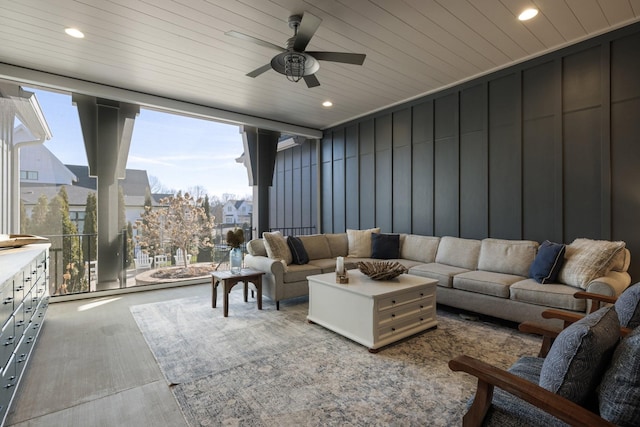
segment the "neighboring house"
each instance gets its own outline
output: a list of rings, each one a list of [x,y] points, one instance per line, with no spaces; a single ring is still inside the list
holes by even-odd
[[[27,215],[31,215],[32,210],[42,193],[50,200],[58,194],[61,186],[65,186],[69,199],[69,210],[70,218],[76,225],[80,234],[84,231],[84,217],[87,194],[96,192],[97,186],[96,178],[89,176],[88,166],[78,165],[65,165],[47,148],[43,144],[23,147],[20,153],[21,196]],[[147,172],[143,170],[127,169],[125,179],[121,180],[125,204],[125,211],[126,221],[134,224],[141,216],[144,211],[145,195],[149,187]],[[158,202],[152,197],[152,205],[159,206]]]
[[[248,200],[228,200],[223,207],[223,214],[222,223],[227,225],[234,224],[242,225],[243,223],[252,224],[252,201]]]

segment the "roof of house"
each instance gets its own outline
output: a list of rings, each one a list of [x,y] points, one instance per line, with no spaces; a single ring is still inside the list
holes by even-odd
[[[38,180],[33,182],[41,185],[46,184],[63,184],[70,185],[77,180],[77,175],[67,168],[45,145],[39,144],[23,146],[20,150],[20,170],[29,171],[38,171]]]

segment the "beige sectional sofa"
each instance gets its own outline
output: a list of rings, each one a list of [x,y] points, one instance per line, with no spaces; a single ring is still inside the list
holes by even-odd
[[[529,269],[535,258],[539,247],[538,242],[525,240],[484,239],[480,240],[458,238],[449,236],[441,237],[401,234],[398,261],[409,269],[409,274],[438,279],[437,303],[517,322],[528,320],[540,320],[542,311],[548,308],[555,308],[584,313],[588,309],[586,301],[572,297],[574,293],[581,290],[612,296],[617,296],[630,285],[631,279],[627,271],[630,261],[629,251],[625,248],[616,251],[614,256],[606,259],[607,265],[601,268],[603,275],[578,284],[554,283],[541,284],[529,277]],[[268,257],[263,238],[250,241],[245,261],[245,266],[266,272],[263,281],[263,294],[275,301],[278,309],[281,300],[308,295],[307,276],[335,271],[335,257],[342,256],[348,269],[357,268],[357,261],[371,261],[371,258],[349,258],[349,241],[346,233],[299,236],[310,261],[304,265],[290,264]],[[588,251],[568,245],[565,257],[565,267],[569,270],[569,260],[574,260]],[[559,281],[575,282],[576,278],[560,270]],[[593,253],[598,257],[597,245],[608,242],[585,241]]]

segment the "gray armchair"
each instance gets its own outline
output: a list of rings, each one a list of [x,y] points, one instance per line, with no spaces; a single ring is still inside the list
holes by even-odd
[[[467,373],[478,378],[477,391],[463,419],[463,426],[563,426],[567,425],[584,426],[638,426],[640,418],[640,327],[634,322],[640,319],[640,283],[628,288],[613,306],[601,308],[583,318],[565,319],[569,326],[560,332],[543,330],[541,326],[535,327],[555,338],[545,357],[523,357],[506,371],[464,355],[457,357],[449,362],[450,369]],[[622,320],[627,325],[636,326],[632,329],[619,326]]]

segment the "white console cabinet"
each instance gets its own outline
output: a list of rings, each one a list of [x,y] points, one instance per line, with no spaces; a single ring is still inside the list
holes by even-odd
[[[34,244],[21,247],[0,250],[0,323],[2,327],[0,335],[0,425],[4,424],[7,413],[42,325],[48,304],[49,260],[49,244]]]

